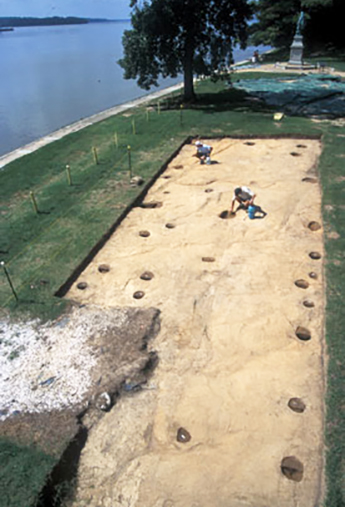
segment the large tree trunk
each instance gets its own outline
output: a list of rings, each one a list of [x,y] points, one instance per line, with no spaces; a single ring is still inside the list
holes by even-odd
[[[187,40],[186,42],[184,58],[184,102],[191,102],[195,101],[195,97],[193,80],[193,66],[194,50],[193,46],[191,42]]]

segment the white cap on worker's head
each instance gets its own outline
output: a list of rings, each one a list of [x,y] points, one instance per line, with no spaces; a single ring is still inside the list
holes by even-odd
[[[199,141],[196,141],[195,144],[196,146],[200,146],[203,144]]]

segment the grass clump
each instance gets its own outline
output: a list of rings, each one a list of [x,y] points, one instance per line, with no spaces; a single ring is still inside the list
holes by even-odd
[[[326,264],[325,268],[327,285],[326,290],[326,341],[328,357],[327,389],[326,396],[326,459],[327,493],[325,507],[343,507],[345,503],[345,343],[344,339],[345,315],[343,310],[344,302],[345,278],[345,208],[344,204],[345,180],[344,160],[345,156],[345,126],[330,124],[325,126],[324,137],[324,147],[320,162],[320,171],[323,194],[323,211],[325,231]]]
[[[42,486],[55,463],[56,459],[46,454],[34,447],[27,447],[21,446],[7,440],[0,438],[0,460],[1,464],[0,471],[0,488],[1,492],[0,499],[0,507],[27,507],[34,506],[38,501]]]

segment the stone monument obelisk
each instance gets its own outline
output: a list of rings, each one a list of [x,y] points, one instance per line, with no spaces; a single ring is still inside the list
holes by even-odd
[[[299,67],[303,67],[303,40],[302,31],[304,27],[304,13],[303,10],[300,14],[297,24],[296,31],[290,50],[290,55],[289,66]]]

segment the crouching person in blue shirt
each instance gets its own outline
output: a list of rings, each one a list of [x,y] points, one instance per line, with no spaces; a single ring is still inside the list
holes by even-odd
[[[206,164],[210,164],[211,162],[210,156],[213,149],[211,146],[204,144],[200,141],[196,141],[195,145],[197,149],[197,153],[194,155],[199,159],[201,164],[204,164],[206,161]]]

